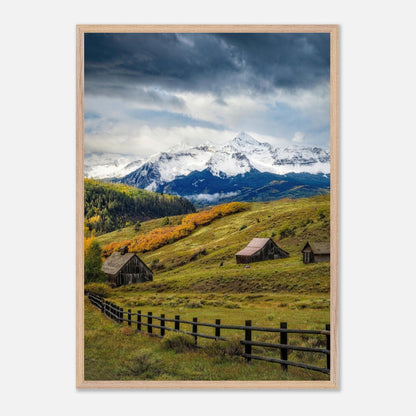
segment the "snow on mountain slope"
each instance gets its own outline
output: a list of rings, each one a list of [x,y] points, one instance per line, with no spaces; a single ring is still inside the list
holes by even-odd
[[[245,132],[241,132],[227,145],[229,145],[235,148],[235,149],[244,153],[257,151],[257,149],[263,147],[267,147],[271,148],[270,144],[266,143],[262,143],[256,140]]]
[[[109,153],[86,153],[84,157],[84,176],[87,178],[101,179],[118,178],[122,178],[138,168],[143,164],[143,160],[138,160],[131,156]]]
[[[153,156],[136,170],[122,178],[122,182],[131,185],[148,190],[155,191],[160,184],[169,182],[180,176],[185,176],[194,171],[200,171],[204,170],[214,151],[210,146],[205,145],[187,149],[181,147],[179,151],[163,152]]]
[[[261,143],[254,139],[246,133],[241,133],[230,142],[223,147],[224,151],[230,150],[244,154],[249,160],[252,167],[262,172],[274,172],[272,167],[274,162],[273,151],[273,147],[268,143]]]
[[[297,173],[308,173],[315,174],[319,173],[330,174],[330,156],[329,151],[317,147],[293,146],[280,148],[275,148],[273,155],[274,159],[273,166],[271,171],[276,174]]]
[[[165,152],[155,156],[152,158],[152,162],[157,163],[161,181],[166,182],[173,180],[178,176],[186,175],[193,171],[197,170],[199,171],[205,169],[208,162],[209,161],[214,150],[206,145],[201,147],[198,147],[186,149],[182,149],[178,152]]]
[[[89,177],[100,177],[104,178],[113,177],[120,178],[121,182],[150,190],[155,190],[167,183],[196,171],[200,172],[206,170],[218,177],[232,177],[256,170],[262,172],[283,175],[290,173],[309,173],[314,174],[321,173],[326,174],[330,173],[330,158],[329,151],[318,147],[292,146],[275,148],[268,143],[260,142],[243,132],[229,142],[219,146],[208,143],[204,145],[193,147],[180,144],[166,152],[161,152],[144,161],[139,160],[133,165],[120,157],[112,161],[110,155],[101,155],[101,159],[105,162],[99,165],[86,157],[86,163],[85,175]]]
[[[253,167],[261,172],[268,172],[277,174],[296,173],[306,172],[307,173],[330,173],[329,152],[323,149],[315,147],[298,146],[296,145],[279,148],[274,148],[268,143],[262,143],[257,141],[247,134],[241,133],[222,149],[227,149],[231,148],[246,155]]]
[[[217,151],[213,154],[209,160],[206,165],[211,173],[215,176],[222,177],[224,176],[229,177],[235,176],[239,174],[243,174],[252,170],[253,167],[248,158],[243,154],[239,152],[228,152],[223,150]]]

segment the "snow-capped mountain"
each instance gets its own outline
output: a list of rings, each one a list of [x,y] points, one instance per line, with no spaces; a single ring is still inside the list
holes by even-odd
[[[186,176],[193,172],[207,170],[213,175],[222,178],[245,174],[252,171],[266,172],[281,175],[292,173],[328,174],[330,170],[330,156],[327,150],[316,147],[292,146],[276,148],[267,143],[260,142],[244,132],[238,135],[232,140],[222,146],[217,146],[210,144],[194,147],[187,147],[182,145],[167,152],[159,153],[143,163],[139,168],[122,178],[122,182],[141,188],[145,188],[149,190],[155,190],[179,177]]]
[[[127,155],[108,153],[86,153],[84,157],[84,176],[87,178],[104,179],[117,178],[121,178],[140,167],[144,161]]]
[[[155,191],[159,185],[169,182],[180,176],[185,176],[194,171],[199,171],[205,169],[215,149],[207,145],[184,149],[183,145],[179,150],[175,150],[167,152],[163,152],[153,156],[149,160],[142,163],[140,167],[123,178],[120,182],[132,185],[137,187]]]
[[[268,200],[289,197],[309,196],[328,192],[330,184],[330,156],[328,151],[323,148],[300,146],[274,147],[268,143],[258,141],[246,133],[241,133],[232,140],[220,146],[208,143],[194,147],[180,144],[166,152],[162,152],[152,156],[145,161],[130,156],[110,154],[86,154],[85,159],[85,177],[109,179],[144,189],[160,192],[175,194],[185,197],[196,203],[203,204],[233,200]]]

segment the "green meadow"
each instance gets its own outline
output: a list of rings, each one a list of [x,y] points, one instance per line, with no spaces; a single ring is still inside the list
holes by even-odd
[[[139,254],[142,260],[153,269],[154,281],[111,289],[108,299],[127,310],[145,313],[152,312],[156,317],[163,313],[168,319],[180,314],[181,319],[190,320],[196,316],[199,322],[214,323],[217,318],[224,324],[244,325],[245,320],[251,320],[255,326],[276,327],[286,321],[289,328],[304,329],[323,329],[329,321],[330,299],[330,271],[329,262],[303,265],[301,251],[307,241],[328,241],[330,231],[329,194],[309,198],[249,203],[246,210],[215,220],[209,225],[195,229],[191,235],[153,251]],[[215,341],[197,341],[204,348],[183,350],[167,346],[165,341],[140,333],[136,333],[107,319],[86,301],[85,318],[85,375],[87,380],[175,379],[180,380],[279,380],[291,379],[304,380],[329,378],[325,374],[292,367],[285,374],[278,364],[256,361],[247,362],[236,353],[225,353]],[[290,258],[253,263],[248,267],[236,264],[235,253],[245,247],[253,237],[271,237],[282,248],[290,253]],[[97,237],[97,241],[103,246],[111,242],[120,242],[164,225],[163,218],[143,222],[139,233],[131,226]],[[292,351],[289,356],[290,360],[325,366],[325,357],[321,354]],[[323,336],[310,337],[289,334],[289,343],[310,346],[325,347]],[[279,343],[279,334],[254,333],[253,340]],[[257,346],[253,352],[279,358],[278,350],[268,351]],[[232,340],[237,336],[236,331],[229,330],[220,334]],[[182,216],[170,217],[170,224],[180,223]],[[213,336],[213,328],[202,330]]]

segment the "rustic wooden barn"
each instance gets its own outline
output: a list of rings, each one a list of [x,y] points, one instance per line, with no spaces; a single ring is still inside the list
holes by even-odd
[[[236,254],[236,260],[237,264],[245,264],[254,262],[284,258],[288,257],[289,253],[277,246],[277,244],[270,238],[253,238],[249,244],[243,249]]]
[[[307,242],[302,250],[303,256],[303,263],[307,264],[310,263],[317,263],[326,261],[330,261],[330,242]]]
[[[103,263],[102,268],[103,272],[106,274],[109,284],[116,287],[118,286],[125,285],[153,280],[153,273],[137,255],[136,253],[129,253],[126,247],[122,247],[120,251],[112,253],[110,257]]]

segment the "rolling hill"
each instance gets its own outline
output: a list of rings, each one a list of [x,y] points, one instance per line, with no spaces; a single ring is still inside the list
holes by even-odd
[[[192,321],[196,316],[199,322],[213,323],[219,318],[223,324],[242,325],[248,318],[257,326],[278,327],[281,322],[287,322],[288,328],[321,329],[330,321],[330,262],[304,265],[300,252],[306,241],[329,241],[329,194],[309,198],[250,203],[246,210],[216,219],[206,226],[198,227],[188,236],[158,249],[139,255],[154,270],[154,281],[120,287],[109,291],[108,299],[128,311],[147,313],[152,312],[154,317],[164,314],[169,319],[179,314],[182,320]],[[144,376],[132,370],[136,368],[138,352],[145,353],[155,363],[164,362],[165,368],[145,374],[150,379],[262,379],[324,379],[328,376],[292,367],[288,373],[281,373],[280,366],[253,360],[248,366],[240,357],[220,358],[208,339],[197,342],[205,347],[201,350],[179,353],[165,349],[159,339],[141,334],[124,335],[123,328],[104,317],[86,301],[86,373],[89,379],[136,379]],[[278,245],[290,253],[289,258],[252,263],[249,268],[236,264],[235,253],[244,247],[254,237],[272,237]],[[137,234],[133,227],[127,227],[96,238],[101,245],[125,240]],[[324,366],[326,358],[321,355],[292,351],[289,358]],[[290,333],[289,342],[307,347],[323,345],[319,336],[310,339]],[[145,234],[164,225],[161,218],[143,222],[139,234]],[[279,334],[258,333],[254,337],[258,341],[279,343]],[[170,224],[180,224],[184,216],[170,217]],[[232,329],[220,334],[231,338],[236,335]],[[261,354],[275,354],[261,349]]]
[[[196,229],[191,235],[153,251],[140,254],[141,258],[154,269],[154,282],[116,289],[121,292],[134,290],[156,292],[197,292],[201,293],[218,292],[238,293],[243,292],[268,292],[329,293],[329,263],[312,264],[307,266],[303,264],[300,251],[307,241],[329,241],[329,194],[302,199],[250,203],[247,210],[214,220],[210,225]],[[290,257],[286,259],[253,263],[248,270],[235,262],[235,253],[247,245],[253,237],[272,237],[282,248],[290,253]],[[127,227],[120,231],[98,237],[99,243],[103,245],[111,241],[120,242],[135,234],[132,227]],[[142,234],[160,226],[160,219],[143,223]],[[180,217],[175,217],[174,221],[180,222]],[[282,231],[290,229],[289,234]],[[285,233],[290,236],[284,238]]]

